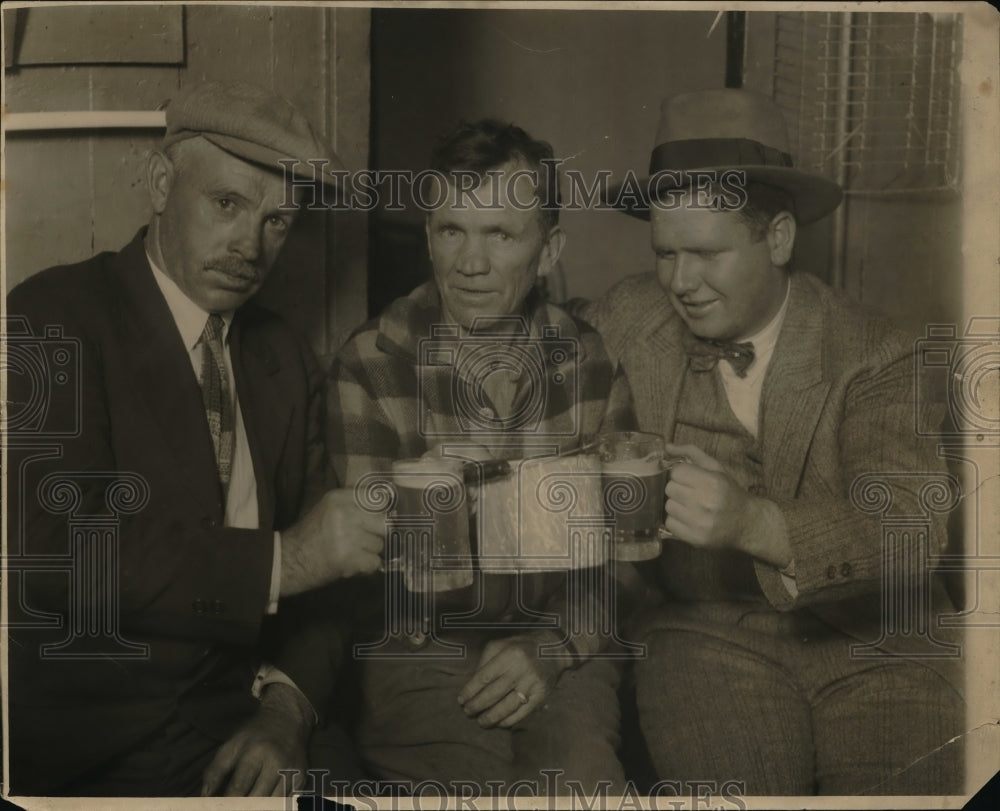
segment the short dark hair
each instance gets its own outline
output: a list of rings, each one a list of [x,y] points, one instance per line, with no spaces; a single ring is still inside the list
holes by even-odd
[[[447,176],[457,171],[471,171],[484,181],[487,172],[512,162],[522,162],[536,176],[535,193],[539,203],[538,213],[544,235],[558,223],[560,202],[559,191],[559,180],[552,147],[548,142],[534,139],[521,127],[492,118],[486,118],[473,123],[461,122],[453,132],[439,140],[432,152],[430,169]]]

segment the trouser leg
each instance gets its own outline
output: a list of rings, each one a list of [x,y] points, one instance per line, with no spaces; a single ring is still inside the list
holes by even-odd
[[[788,673],[777,664],[743,646],[703,633],[660,629],[649,634],[647,657],[636,662],[637,701],[641,728],[660,780],[711,781],[719,791],[725,783],[740,782],[746,795],[812,794],[814,790],[814,754],[809,703]]]

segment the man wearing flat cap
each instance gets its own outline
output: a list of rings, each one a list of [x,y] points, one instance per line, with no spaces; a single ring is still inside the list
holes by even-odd
[[[881,511],[873,509],[871,491],[892,492],[899,515],[925,515],[916,495],[925,484],[954,487],[925,430],[915,425],[914,341],[817,279],[790,267],[797,226],[820,219],[838,207],[843,193],[833,182],[793,168],[780,111],[768,98],[739,89],[677,95],[665,100],[646,193],[619,195],[631,214],[650,219],[656,271],[625,279],[586,312],[626,371],[635,397],[640,430],[662,433],[678,462],[667,485],[665,528],[671,533],[653,572],[666,600],[645,614],[630,637],[648,645],[647,656],[636,663],[637,703],[642,731],[660,779],[738,781],[747,794],[946,793],[962,789],[958,747],[942,746],[963,729],[962,681],[957,648],[936,625],[937,616],[952,609],[940,584],[927,585],[927,570],[946,545],[945,514],[931,514],[928,535],[915,532],[899,544],[883,534]],[[889,596],[919,613],[893,616],[882,609]],[[928,404],[918,412],[940,418],[944,412]]]
[[[65,555],[71,539],[81,545],[72,574],[27,572],[12,607],[10,632],[10,792],[21,795],[176,796],[201,793],[268,794],[286,788],[277,769],[304,766],[309,730],[322,716],[337,660],[335,637],[296,620],[312,589],[379,567],[382,519],[357,510],[349,491],[324,491],[321,377],[310,354],[280,318],[252,302],[296,221],[295,186],[283,176],[284,164],[306,167],[306,181],[334,182],[333,175],[313,178],[311,159],[325,159],[332,170],[341,166],[302,115],[283,99],[251,85],[208,82],[187,86],[168,104],[163,148],[150,153],[146,171],[153,216],[123,250],[40,272],[10,292],[8,322],[36,336],[55,330],[78,354],[78,384],[44,394],[50,416],[74,412],[80,426],[50,456],[12,453],[9,536],[35,559]],[[78,516],[105,516],[120,511],[113,555],[95,530],[80,536]],[[10,373],[10,400],[22,404],[35,396],[29,375]],[[72,650],[60,645],[69,628],[76,633]]]

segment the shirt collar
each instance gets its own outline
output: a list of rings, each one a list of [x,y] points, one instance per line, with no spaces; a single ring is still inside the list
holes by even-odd
[[[771,355],[775,347],[788,306],[791,283],[786,284],[786,293],[782,304],[779,310],[767,325],[754,334],[740,340],[740,342],[751,342],[754,348],[755,362],[755,367],[758,361],[764,361],[759,365],[764,365]]]
[[[195,348],[204,330],[209,314],[190,299],[183,291],[153,260],[147,251],[146,256],[158,286],[161,291],[181,335],[185,346],[189,352]],[[224,321],[223,340],[227,341],[231,324],[234,316],[233,310],[220,313]]]

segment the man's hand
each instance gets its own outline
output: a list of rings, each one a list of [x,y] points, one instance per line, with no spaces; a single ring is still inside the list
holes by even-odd
[[[728,474],[720,463],[695,446],[666,444],[666,453],[688,459],[673,466],[665,491],[667,520],[664,527],[677,539],[698,547],[738,549],[781,568],[786,566],[793,560],[783,516],[773,502],[749,494]]]
[[[354,491],[349,489],[330,490],[296,525],[281,533],[282,549],[280,596],[287,596],[321,586],[337,579],[378,571],[381,565],[381,554],[383,550],[384,516],[366,512],[356,503]]]
[[[480,726],[486,728],[497,726],[507,728],[512,727],[541,705],[553,688],[561,673],[572,663],[571,657],[538,659],[538,648],[544,642],[536,635],[526,635],[491,641],[485,646],[476,671],[459,693],[458,700],[469,717],[476,717]]]
[[[224,796],[282,796],[301,785],[307,771],[307,746],[312,727],[312,711],[304,697],[288,685],[278,683],[267,685],[257,714],[221,746],[203,777],[202,796],[215,796],[222,792]],[[281,775],[279,770],[295,770],[294,783]]]

